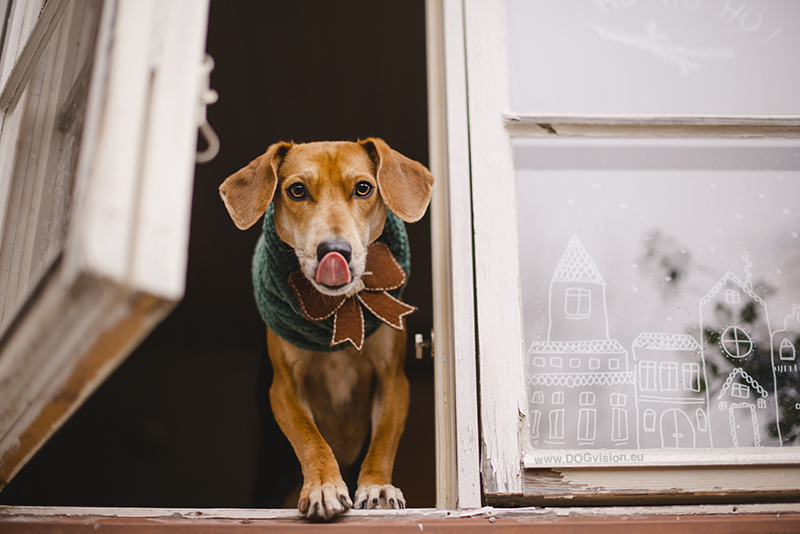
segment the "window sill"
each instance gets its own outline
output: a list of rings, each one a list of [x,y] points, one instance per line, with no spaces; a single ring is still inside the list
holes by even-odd
[[[501,509],[489,507],[473,510],[450,510],[412,509],[392,512],[382,511],[352,511],[333,523],[313,523],[301,519],[295,510],[187,509],[0,507],[0,530],[7,534],[62,532],[67,534],[101,529],[127,533],[185,532],[202,533],[224,533],[249,529],[303,532],[342,530],[349,532],[420,532],[428,531],[461,533],[482,531],[490,524],[494,532],[582,532],[623,534],[648,530],[662,532],[700,532],[707,534],[739,532],[758,533],[800,532],[800,504],[771,505],[636,507],[582,508],[531,508]]]

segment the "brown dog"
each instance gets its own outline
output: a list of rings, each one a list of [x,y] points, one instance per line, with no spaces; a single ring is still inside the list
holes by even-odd
[[[371,138],[359,142],[275,143],[260,157],[226,179],[219,190],[232,219],[241,230],[251,227],[274,203],[274,226],[278,237],[294,250],[305,283],[323,295],[316,300],[349,298],[365,288],[365,280],[375,274],[367,270],[368,247],[382,234],[388,209],[405,222],[415,222],[426,212],[434,179],[425,167],[393,150],[380,139]],[[401,491],[390,484],[394,459],[407,414],[410,390],[404,371],[406,336],[402,328],[403,310],[394,325],[381,324],[373,334],[360,342],[344,343],[341,350],[317,352],[295,346],[267,327],[268,350],[275,374],[269,395],[275,418],[289,440],[301,464],[304,481],[297,507],[309,518],[328,519],[354,506],[340,472],[356,460],[371,426],[372,437],[359,474],[355,508],[405,508],[405,500]]]

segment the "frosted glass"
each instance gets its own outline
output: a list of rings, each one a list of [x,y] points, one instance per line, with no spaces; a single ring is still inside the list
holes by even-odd
[[[514,139],[516,194],[531,449],[537,450],[650,449],[704,449],[800,446],[800,253],[800,141],[557,140]]]
[[[552,114],[796,115],[800,115],[800,2],[792,0],[595,0],[508,0],[506,5],[508,30],[511,106],[515,113]]]

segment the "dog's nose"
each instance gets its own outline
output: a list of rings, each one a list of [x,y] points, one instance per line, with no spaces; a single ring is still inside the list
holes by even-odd
[[[351,245],[345,240],[328,240],[330,241],[325,241],[319,244],[317,248],[317,258],[320,262],[325,255],[331,252],[336,252],[342,255],[347,263],[350,262],[352,251]]]

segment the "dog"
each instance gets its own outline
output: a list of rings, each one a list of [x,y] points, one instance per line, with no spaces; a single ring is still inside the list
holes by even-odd
[[[384,236],[395,233],[401,242],[405,232],[402,222],[417,222],[428,209],[434,178],[422,164],[407,158],[376,137],[355,142],[275,143],[248,165],[226,179],[219,189],[227,210],[238,228],[248,229],[266,214],[253,266],[257,300],[267,326],[267,348],[274,374],[268,397],[276,420],[301,463],[303,483],[298,502],[299,511],[308,518],[328,520],[353,508],[405,508],[406,502],[401,490],[390,484],[395,456],[408,411],[410,387],[404,371],[406,340],[402,317],[415,309],[399,300],[408,269],[401,266],[402,249]],[[371,430],[370,442],[360,470],[353,500],[340,472],[356,461]],[[331,342],[319,347],[310,341],[312,329],[332,326]],[[284,310],[272,309],[279,305],[302,310],[303,317],[296,322],[301,333],[290,329]],[[291,287],[290,296],[276,297],[272,284]],[[284,269],[296,269],[286,280]]]

